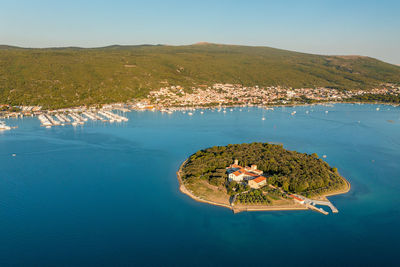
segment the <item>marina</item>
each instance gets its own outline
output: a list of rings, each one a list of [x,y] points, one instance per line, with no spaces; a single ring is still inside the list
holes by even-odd
[[[71,125],[75,126],[79,125],[83,125],[89,120],[94,121],[111,122],[109,123],[118,122],[127,122],[129,119],[126,117],[117,114],[107,110],[101,110],[97,111],[85,111],[80,113],[76,112],[62,113],[43,113],[38,116],[40,122],[42,127],[50,128],[54,126],[58,126]],[[2,126],[0,124],[0,131]]]

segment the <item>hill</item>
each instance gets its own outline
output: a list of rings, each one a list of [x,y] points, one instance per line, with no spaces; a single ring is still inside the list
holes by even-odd
[[[369,89],[387,82],[400,83],[400,67],[371,58],[356,56],[327,56],[307,54],[266,47],[255,47],[201,43],[196,45],[182,46],[148,45],[132,46],[121,46],[117,45],[100,48],[81,48],[71,47],[63,48],[31,49],[6,46],[0,46],[0,103],[16,105],[39,105],[55,108],[88,104],[117,102],[146,96],[149,91],[167,85],[195,86],[200,84],[231,83],[265,86],[278,85],[292,87],[328,87],[342,89]]]

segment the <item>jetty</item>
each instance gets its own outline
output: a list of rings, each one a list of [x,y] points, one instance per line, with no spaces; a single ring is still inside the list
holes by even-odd
[[[52,126],[65,125],[71,125],[75,126],[78,125],[82,125],[89,120],[95,121],[112,122],[125,122],[129,120],[128,118],[114,113],[109,110],[102,109],[98,111],[92,110],[75,111],[77,110],[65,110],[62,112],[57,112],[41,113],[38,117],[39,121],[41,122],[41,126],[48,128],[51,128]]]
[[[332,213],[338,213],[338,209],[328,200],[318,200],[310,199],[306,197],[296,194],[292,194],[294,195],[289,195],[294,201],[300,204],[304,205],[308,208],[326,215],[330,214],[322,208],[316,206],[327,206],[331,209]]]

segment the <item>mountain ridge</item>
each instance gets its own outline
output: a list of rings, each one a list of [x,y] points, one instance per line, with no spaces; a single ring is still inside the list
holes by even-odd
[[[158,45],[113,45],[96,48],[61,47],[57,48],[23,48],[8,46],[0,46],[0,92],[1,104],[24,105],[42,105],[52,107],[57,107],[126,101],[133,98],[145,97],[149,91],[168,85],[181,85],[187,87],[197,86],[201,84],[227,83],[242,84],[246,86],[279,86],[299,88],[304,87],[310,88],[321,87],[351,90],[356,89],[367,90],[388,83],[400,84],[400,67],[370,57],[358,56],[341,56],[309,54],[268,47],[216,44],[202,42],[198,44],[180,46]]]

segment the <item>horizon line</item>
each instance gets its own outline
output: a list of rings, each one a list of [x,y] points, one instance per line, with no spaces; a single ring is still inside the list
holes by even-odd
[[[146,43],[140,44],[115,44],[117,43],[107,45],[99,46],[77,46],[73,45],[65,46],[44,46],[40,47],[32,46],[33,47],[15,45],[9,44],[0,44],[0,49],[6,47],[17,49],[44,49],[42,50],[49,49],[98,49],[116,47],[129,47],[152,46],[168,46],[172,47],[189,46],[204,46],[209,45],[232,46],[244,47],[265,48],[270,48],[280,50],[311,55],[328,56],[347,56],[366,57],[374,59],[396,66],[400,66],[400,64],[395,63],[391,63],[371,56],[356,54],[325,54],[305,52],[286,49],[275,47],[263,45],[249,45],[237,44],[219,43],[215,43],[203,41],[187,44],[161,44],[163,43],[153,44]]]

